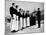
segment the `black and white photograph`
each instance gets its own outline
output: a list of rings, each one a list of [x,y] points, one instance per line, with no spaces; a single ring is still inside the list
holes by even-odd
[[[29,34],[34,33],[43,33],[44,31],[44,3],[42,2],[35,2],[23,1],[11,0],[5,0],[5,35],[9,35],[22,34],[27,34],[31,33]]]

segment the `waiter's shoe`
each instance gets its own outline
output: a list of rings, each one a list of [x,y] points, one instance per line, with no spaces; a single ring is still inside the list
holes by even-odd
[[[39,26],[38,28],[40,28]]]
[[[22,29],[25,29],[23,26]]]
[[[23,29],[24,28],[20,29],[23,30]]]
[[[30,26],[25,26],[28,27]]]
[[[18,32],[14,30],[12,31],[10,32]]]
[[[19,31],[18,29],[17,32]]]

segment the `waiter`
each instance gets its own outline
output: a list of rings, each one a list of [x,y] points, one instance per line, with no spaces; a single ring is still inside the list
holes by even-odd
[[[20,7],[19,12],[19,30],[23,29],[22,28],[22,9]]]
[[[30,19],[30,26],[36,25],[36,18],[34,13],[32,13]]]
[[[37,14],[38,24],[38,28],[40,28],[40,8],[38,8]]]
[[[26,21],[25,17],[27,16],[25,16],[26,14],[24,10],[23,13],[23,29],[26,28]]]
[[[34,25],[33,24],[33,14],[31,14],[30,21],[30,26]]]
[[[24,11],[23,9],[22,19],[23,23],[22,21],[22,29],[24,29]]]
[[[10,14],[12,18],[11,21],[11,32],[15,32],[15,26],[13,22],[14,20],[14,18],[13,13],[15,16],[15,3],[12,3],[12,6],[10,8]],[[15,22],[16,22],[16,21],[15,20]]]
[[[36,25],[36,14],[35,16],[36,11],[35,11],[31,14],[33,14],[33,25]]]
[[[29,11],[27,11],[27,27],[31,26],[30,25],[30,20],[29,15]]]
[[[19,23],[18,26],[18,30],[20,30],[20,17],[21,13],[20,12],[20,8],[18,14],[19,15],[18,19]]]
[[[28,27],[27,24],[27,16],[28,18],[27,11],[25,15],[26,23],[26,27]]]
[[[17,32],[16,23],[16,19],[17,9],[16,11],[17,7],[15,10],[15,3],[12,3],[12,6],[10,8],[10,13],[12,18],[11,21],[11,32]]]
[[[19,25],[18,27],[19,21],[19,14],[17,13],[19,13],[17,9],[18,9],[18,5],[16,5],[16,8],[15,13],[17,10],[16,17],[16,25],[15,30],[18,31],[19,29],[18,30]]]
[[[24,28],[26,28],[26,12],[24,10]]]

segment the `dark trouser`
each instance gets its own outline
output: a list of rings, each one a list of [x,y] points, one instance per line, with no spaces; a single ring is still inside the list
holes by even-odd
[[[40,29],[40,20],[38,20],[38,26]]]
[[[34,21],[33,23],[33,21],[35,20],[31,19],[30,20],[30,26],[33,26]]]
[[[13,17],[13,14],[9,13],[11,14],[11,17]]]
[[[36,25],[36,20],[34,18],[33,23],[33,25]]]
[[[30,26],[32,26],[32,21],[30,19]]]

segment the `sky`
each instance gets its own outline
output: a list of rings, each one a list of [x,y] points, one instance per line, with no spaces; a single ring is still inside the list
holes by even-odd
[[[18,10],[20,8],[21,8],[25,10],[26,12],[28,9],[31,14],[34,10],[34,9],[37,10],[37,8],[40,8],[40,10],[44,10],[44,3],[37,2],[33,2],[21,1],[17,1],[13,0],[15,1],[11,0],[6,0],[5,5],[5,16],[10,16],[10,12],[9,9],[12,5],[12,3],[16,3],[14,4],[19,6]]]

